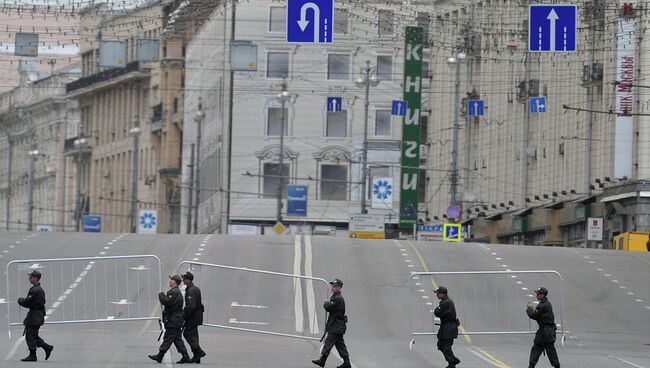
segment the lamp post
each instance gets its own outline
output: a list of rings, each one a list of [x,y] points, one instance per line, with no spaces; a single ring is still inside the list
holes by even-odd
[[[196,153],[196,160],[194,163],[195,169],[195,173],[194,184],[195,190],[194,219],[194,233],[197,234],[198,232],[198,221],[199,223],[198,213],[200,201],[200,174],[201,152],[202,127],[202,123],[205,117],[205,114],[202,109],[202,100],[199,96],[198,104],[198,108],[196,112],[193,117],[193,119],[197,124]]]
[[[450,67],[455,67],[455,87],[454,110],[453,138],[452,155],[451,178],[451,193],[450,204],[456,204],[457,199],[458,173],[458,140],[459,130],[460,98],[460,65],[462,60],[466,58],[466,54],[463,52],[459,52],[454,56],[447,58],[447,62]]]
[[[27,225],[27,231],[33,231],[33,204],[34,178],[35,162],[38,157],[41,153],[38,150],[35,149],[28,151],[29,162],[28,185]]]
[[[364,129],[362,155],[362,176],[361,183],[362,181],[361,204],[361,213],[367,213],[366,203],[367,181],[367,154],[368,148],[367,144],[368,134],[368,126],[369,96],[370,87],[376,87],[380,82],[375,69],[370,67],[370,61],[367,61],[365,68],[361,70],[361,76],[355,80],[355,85],[359,88],[365,88],[364,117]]]
[[[275,97],[281,104],[281,111],[280,138],[279,161],[279,179],[276,214],[276,220],[278,223],[282,221],[282,195],[284,179],[284,172],[283,168],[284,162],[284,141],[286,116],[285,111],[286,102],[290,100],[291,94],[287,90],[287,82],[283,80],[281,92]]]
[[[76,139],[73,143],[78,150],[77,161],[76,184],[76,191],[75,206],[74,215],[76,231],[79,232],[80,230],[81,212],[82,214],[81,203],[81,171],[82,165],[81,161],[82,155],[82,149],[89,143],[86,139],[82,137]]]
[[[130,221],[131,219],[130,228],[131,232],[134,233],[137,231],[137,190],[138,170],[139,148],[139,138],[143,130],[138,126],[138,122],[136,121],[133,128],[129,129],[129,133],[134,139],[133,143],[132,168],[131,197],[131,202]]]

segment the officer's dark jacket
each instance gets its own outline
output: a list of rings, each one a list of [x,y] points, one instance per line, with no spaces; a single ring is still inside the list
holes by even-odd
[[[45,294],[39,283],[36,283],[29,289],[27,297],[18,299],[18,304],[23,307],[29,308],[29,311],[24,319],[23,324],[27,326],[40,326],[44,324],[44,319],[46,311],[45,306],[46,302],[45,298]]]
[[[161,292],[159,294],[159,300],[163,307],[163,319],[166,328],[183,328],[183,317],[182,313],[183,309],[183,297],[180,290],[177,286],[170,289],[167,293]]]
[[[336,293],[331,296],[330,301],[325,301],[323,307],[328,313],[328,318],[325,329],[328,333],[333,334],[337,334],[342,335],[346,333],[346,328],[347,318],[345,314],[345,301],[343,297],[340,293]]]
[[[459,322],[457,319],[454,302],[448,297],[440,300],[439,304],[434,311],[434,315],[440,318],[440,327],[437,333],[438,339],[454,339],[458,337],[458,330]]]
[[[527,315],[532,319],[537,321],[539,327],[536,333],[534,340],[534,344],[543,344],[555,342],[556,336],[556,325],[554,321],[554,315],[552,305],[545,296],[539,303],[536,308],[528,307],[526,311]]]
[[[186,326],[193,327],[203,324],[203,317],[204,307],[202,301],[201,292],[199,288],[192,283],[187,286],[185,290],[185,307],[183,311],[183,317]]]

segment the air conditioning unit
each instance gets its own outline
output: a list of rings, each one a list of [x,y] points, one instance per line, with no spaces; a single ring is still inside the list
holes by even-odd
[[[148,175],[145,177],[144,184],[146,185],[150,185],[156,181],[156,175],[151,174],[153,175]]]

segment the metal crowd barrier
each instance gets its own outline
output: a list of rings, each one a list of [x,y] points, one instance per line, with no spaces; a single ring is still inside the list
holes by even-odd
[[[161,315],[153,315],[158,303],[157,292],[162,289],[162,266],[159,258],[154,255],[132,255],[130,256],[113,256],[12,260],[6,266],[7,324],[8,334],[11,338],[11,327],[22,325],[22,319],[27,310],[16,303],[18,296],[26,296],[30,285],[27,281],[27,274],[37,268],[42,274],[41,284],[46,294],[46,324],[98,323],[128,321],[161,320]]]

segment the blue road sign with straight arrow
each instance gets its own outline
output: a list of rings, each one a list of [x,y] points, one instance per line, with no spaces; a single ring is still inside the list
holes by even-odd
[[[327,97],[327,111],[330,112],[341,112],[342,110],[342,98],[340,97]]]
[[[288,0],[287,9],[287,43],[332,43],[334,30],[334,0]]]
[[[483,116],[484,114],[484,101],[482,100],[468,100],[468,102],[467,111],[469,116]]]
[[[406,101],[400,100],[393,100],[392,103],[391,115],[396,116],[405,116],[406,114],[407,106],[408,106]]]
[[[568,4],[560,5],[539,4],[529,6],[529,52],[575,52],[577,48],[577,6]]]

